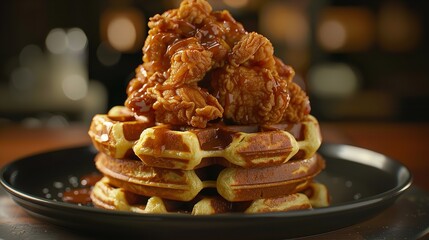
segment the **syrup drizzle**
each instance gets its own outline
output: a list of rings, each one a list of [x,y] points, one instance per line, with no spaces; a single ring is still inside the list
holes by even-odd
[[[63,192],[58,193],[57,197],[61,197],[61,201],[81,205],[89,205],[93,202],[90,197],[91,191],[93,187],[102,177],[102,175],[98,173],[91,173],[81,177],[79,183],[76,177],[69,177],[69,183],[74,187],[66,187]],[[61,189],[63,188],[64,184],[60,182],[55,182],[54,187]],[[46,196],[48,197],[49,192],[45,189],[42,191],[46,192]]]

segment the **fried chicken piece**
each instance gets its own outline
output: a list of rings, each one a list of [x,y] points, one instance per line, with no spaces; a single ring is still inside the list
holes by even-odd
[[[246,65],[247,66],[258,66],[270,69],[274,69],[275,63],[274,56],[273,58],[274,51],[273,47],[270,41],[265,37],[257,33],[253,32],[243,36],[241,40],[234,46],[232,51],[229,56],[229,61],[232,66]]]
[[[241,23],[237,22],[227,10],[222,10],[224,11],[216,11],[212,12],[211,16],[213,16],[213,21],[219,23],[223,32],[222,35],[222,39],[226,41],[226,42],[231,48],[241,39],[244,34],[247,34],[247,32],[244,28]]]
[[[282,79],[288,83],[291,83],[295,74],[295,72],[293,68],[291,66],[284,64],[282,60],[276,57],[274,57],[276,70],[278,74]]]
[[[213,75],[213,86],[217,91],[217,95],[220,103],[224,108],[224,118],[232,119],[235,123],[244,124],[256,124],[265,123],[270,124],[280,122],[288,105],[289,96],[284,85],[279,84],[278,76],[274,75],[270,70],[259,67],[251,67],[243,66],[235,67],[229,66],[220,70]]]
[[[224,41],[225,35],[225,31],[222,25],[218,22],[212,17],[207,19],[206,19],[205,23],[202,27],[198,29],[195,36],[199,41],[204,48],[212,53],[213,68],[217,68],[223,66],[225,62],[226,57],[231,48],[225,40]]]
[[[204,25],[198,29],[196,34],[200,39],[205,48],[213,53],[214,68],[222,67],[226,64],[227,60],[227,55],[238,41],[240,40],[243,35],[247,33],[241,24],[236,21],[230,14],[228,11],[224,10],[225,11],[220,11],[212,12],[210,17],[204,20]]]
[[[287,107],[289,102],[289,96],[287,90],[287,83],[284,79],[280,78],[275,68],[275,61],[273,55],[273,48],[268,39],[256,33],[249,33],[243,37],[234,47],[229,56],[229,64],[225,67],[215,73],[212,79],[212,84],[220,103],[224,108],[224,117],[230,119],[239,124],[272,124],[280,122]]]
[[[128,84],[126,91],[127,96],[131,95],[133,92],[137,91],[141,88],[143,87],[144,82],[145,82],[148,75],[146,70],[145,70],[143,65],[141,63],[135,70],[135,76]]]
[[[148,25],[150,29],[148,33],[149,37],[161,32],[166,33],[172,33],[177,35],[183,38],[190,37],[195,35],[196,27],[190,22],[186,20],[181,18],[178,14],[178,9],[173,9],[168,11],[167,11],[162,14],[158,14],[150,18]]]
[[[287,88],[288,92],[290,96],[290,100],[289,105],[284,114],[282,120],[284,122],[299,122],[303,120],[309,114],[311,110],[310,103],[309,99],[305,91],[298,85],[292,81],[295,74],[294,70],[289,66],[285,64],[279,59],[275,57],[276,68],[279,75],[282,79],[288,83]]]
[[[286,110],[282,120],[284,122],[293,122],[295,123],[303,121],[308,114],[309,114],[311,110],[310,103],[309,99],[305,92],[302,90],[300,86],[293,82],[289,84],[288,85],[288,91],[290,96],[291,96],[288,108]]]
[[[166,54],[167,56],[172,55],[170,59],[170,67],[168,70],[169,77],[164,83],[164,85],[169,86],[174,86],[178,87],[184,84],[192,84],[202,79],[205,75],[211,68],[213,64],[212,59],[213,54],[209,51],[204,49],[204,48],[195,37],[185,39],[181,40],[170,46]]]
[[[152,109],[152,105],[155,101],[154,97],[148,94],[147,90],[160,84],[165,81],[165,77],[159,72],[154,73],[149,78],[149,74],[144,65],[141,65],[135,69],[136,74],[134,78],[128,84],[126,92],[128,97],[125,102],[125,106],[138,115],[147,115]]]
[[[190,125],[194,127],[205,128],[208,121],[221,117],[223,113],[223,108],[218,102],[216,98],[211,95],[205,90],[195,85],[186,85],[175,89],[167,90],[160,90],[155,87],[148,89],[149,94],[156,96],[156,102],[153,103],[153,107],[155,111],[156,122],[168,123],[175,125]]]
[[[204,128],[208,121],[221,117],[223,113],[223,108],[218,102],[216,98],[209,94],[207,91],[200,88],[195,84],[185,84],[181,87],[166,88],[164,83],[166,82],[164,75],[158,71],[149,77],[144,65],[140,65],[136,70],[136,77],[130,81],[127,90],[128,97],[125,104],[131,111],[138,115],[146,116],[151,118],[154,114],[157,122],[166,123],[176,125],[190,125],[194,127]]]
[[[153,35],[149,35],[146,39],[143,49],[143,61],[146,69],[150,75],[158,71],[163,72],[161,71],[166,71],[169,67],[169,62],[167,57],[166,59],[166,54],[168,46],[181,38],[177,34],[173,33],[168,33],[160,32]]]
[[[211,12],[212,12],[212,8],[208,2],[204,0],[186,0],[182,2],[181,2],[180,6],[178,10],[178,16],[182,19],[194,24],[201,24],[205,18],[209,17]]]

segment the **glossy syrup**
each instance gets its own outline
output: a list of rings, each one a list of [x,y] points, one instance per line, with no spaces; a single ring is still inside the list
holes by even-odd
[[[54,201],[71,203],[79,205],[84,205],[91,206],[92,204],[90,197],[91,190],[97,181],[101,179],[102,175],[99,173],[94,172],[80,177],[72,175],[68,176],[65,180],[60,180],[52,182],[52,184],[41,189],[41,193],[43,197]]]

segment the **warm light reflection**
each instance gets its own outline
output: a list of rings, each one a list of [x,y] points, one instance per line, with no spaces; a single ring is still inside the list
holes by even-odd
[[[132,48],[136,41],[136,29],[133,23],[130,19],[123,17],[117,17],[112,20],[107,27],[107,38],[112,47],[120,51],[126,51]]]
[[[374,43],[375,27],[375,21],[373,13],[368,9],[364,7],[328,7],[321,11],[318,21],[317,32],[317,39],[322,48],[329,51],[339,51],[346,52],[367,50]]]
[[[389,164],[388,161],[387,157],[379,153],[371,151],[371,150],[364,149],[352,146],[341,146],[336,152],[337,156],[344,159],[348,159],[352,161],[360,163],[380,169],[385,169],[388,164]]]
[[[246,6],[247,4],[248,6],[249,0],[223,0],[223,1],[225,4],[226,5],[233,8],[241,8]]]
[[[111,47],[118,51],[123,52],[133,52],[141,49],[143,45],[144,41],[145,22],[143,14],[137,10],[133,8],[127,8],[125,9],[114,9],[106,10],[102,15],[100,22],[100,28],[103,41],[108,43]]]
[[[260,28],[263,33],[267,35],[268,38],[275,41],[285,41],[290,46],[294,47],[306,45],[308,43],[309,33],[310,32],[308,19],[304,10],[294,6],[279,2],[274,2],[270,3],[267,3],[265,7],[260,11]]]
[[[319,29],[318,34],[319,39],[322,46],[329,50],[334,50],[339,49],[344,46],[344,45],[346,41],[346,31],[342,23],[334,20],[330,20],[322,23]]]

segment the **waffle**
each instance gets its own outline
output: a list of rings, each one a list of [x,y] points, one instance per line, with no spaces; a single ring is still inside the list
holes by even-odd
[[[140,195],[149,196],[157,196],[162,198],[183,201],[189,201],[196,197],[200,191],[206,188],[214,188],[225,199],[232,202],[254,200],[260,198],[273,197],[295,193],[303,190],[308,187],[312,180],[324,167],[324,162],[317,154],[308,159],[290,161],[279,166],[247,169],[243,168],[229,167],[221,169],[211,167],[207,167],[195,170],[166,169],[148,166],[137,160],[116,159],[100,152],[95,158],[96,166],[100,172],[104,174],[115,186],[121,187],[129,191]]]
[[[95,206],[101,208],[106,209],[127,211],[141,213],[179,213],[197,215],[207,215],[233,212],[256,213],[260,213],[310,209],[315,206],[326,206],[328,203],[328,197],[326,187],[318,183],[312,183],[308,186],[313,190],[302,193],[296,193],[278,197],[268,198],[263,198],[251,201],[241,202],[229,202],[217,195],[211,196],[198,196],[191,201],[184,202],[165,199],[157,196],[145,197],[115,186],[110,182],[109,178],[105,177],[96,184],[92,190],[91,197]],[[307,194],[312,192],[312,196]]]
[[[164,168],[190,170],[210,164],[214,162],[223,165],[234,165],[249,168],[272,166],[284,163],[291,159],[303,159],[311,157],[321,144],[321,137],[318,122],[311,114],[302,123],[292,124],[283,124],[256,126],[228,126],[217,124],[213,124],[204,129],[190,128],[179,128],[164,124],[155,126],[149,121],[138,121],[132,118],[128,121],[118,121],[108,115],[94,115],[90,128],[89,133],[94,145],[98,150],[116,158],[128,158],[135,154],[147,165]]]
[[[98,114],[93,117],[88,134],[92,141],[94,147],[98,150],[116,158],[128,158],[134,156],[132,148],[140,136],[141,132],[147,128],[153,126],[152,122],[145,119],[136,119],[127,108],[120,106],[116,106],[111,109],[108,114]]]

